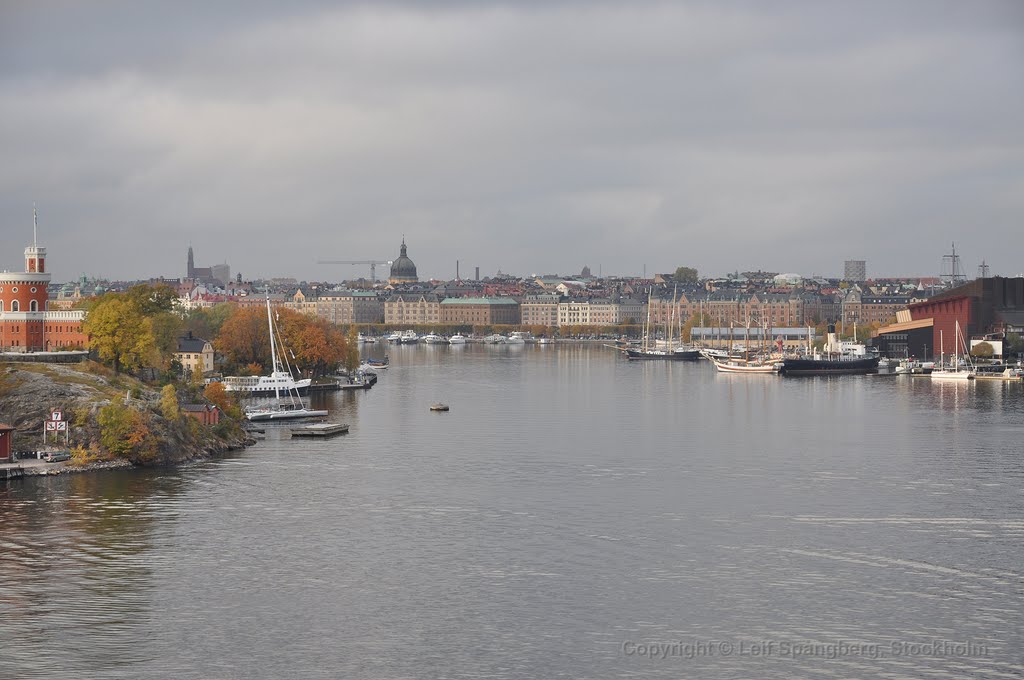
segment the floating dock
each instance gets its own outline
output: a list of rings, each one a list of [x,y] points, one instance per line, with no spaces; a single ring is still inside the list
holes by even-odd
[[[297,428],[293,428],[289,431],[292,437],[327,437],[347,433],[349,430],[349,424],[333,423],[318,423]]]

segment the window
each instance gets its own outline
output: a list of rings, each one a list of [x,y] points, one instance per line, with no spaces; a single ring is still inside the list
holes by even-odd
[[[37,312],[38,310],[38,304],[37,300],[31,300],[30,303],[30,311],[33,312]]]
[[[16,300],[11,302],[11,310],[12,312],[16,312],[20,311],[19,308],[19,302]]]

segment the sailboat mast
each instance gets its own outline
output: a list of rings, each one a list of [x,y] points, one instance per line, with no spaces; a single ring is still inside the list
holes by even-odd
[[[272,365],[272,379],[274,382],[275,398],[280,400],[279,389],[276,377],[278,370],[278,363],[276,350],[275,337],[269,297],[269,291],[266,298],[266,304],[268,319],[268,328],[270,337]]]

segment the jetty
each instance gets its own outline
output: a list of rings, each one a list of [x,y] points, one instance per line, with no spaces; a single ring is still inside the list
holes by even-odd
[[[290,429],[290,433],[292,437],[328,437],[347,433],[350,425],[341,423],[318,423]]]

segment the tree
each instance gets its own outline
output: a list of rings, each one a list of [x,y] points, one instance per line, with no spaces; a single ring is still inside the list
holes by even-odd
[[[973,356],[981,358],[992,358],[994,354],[994,348],[989,342],[981,342],[971,348],[970,353]]]
[[[270,352],[270,340],[265,310],[259,307],[247,308],[236,307],[225,321],[214,343],[215,349],[237,365],[256,364],[262,367],[268,360]]]
[[[169,365],[177,348],[177,339],[181,334],[183,322],[180,316],[171,312],[158,312],[151,317],[154,340],[163,365]]]
[[[152,320],[142,316],[136,306],[119,294],[107,294],[95,303],[89,311],[83,324],[83,330],[90,338],[91,346],[96,350],[103,361],[109,362],[116,373],[120,373],[121,369],[132,370],[145,366],[154,366],[160,361],[152,330]]]
[[[346,369],[351,372],[357,369],[361,363],[361,359],[358,344],[358,333],[355,327],[351,328],[347,337],[343,363]]]
[[[241,411],[237,403],[221,382],[210,382],[204,390],[204,397],[211,403],[215,405],[224,413],[233,418],[237,419],[241,419]]]
[[[699,281],[697,269],[690,267],[681,266],[676,269],[674,276],[674,280],[678,283],[695,284]]]
[[[163,415],[166,419],[172,421],[177,420],[180,415],[176,390],[173,384],[168,384],[162,389],[161,393],[160,408]]]
[[[138,460],[148,460],[156,455],[156,443],[152,436],[143,416],[140,412],[126,406],[122,397],[117,396],[106,406],[99,410],[97,421],[100,428],[100,444],[111,453],[119,457],[131,457]]]
[[[171,312],[176,308],[178,299],[176,291],[168,285],[163,283],[155,285],[143,284],[134,286],[128,289],[125,294],[128,298],[144,316],[153,316],[162,312]]]

